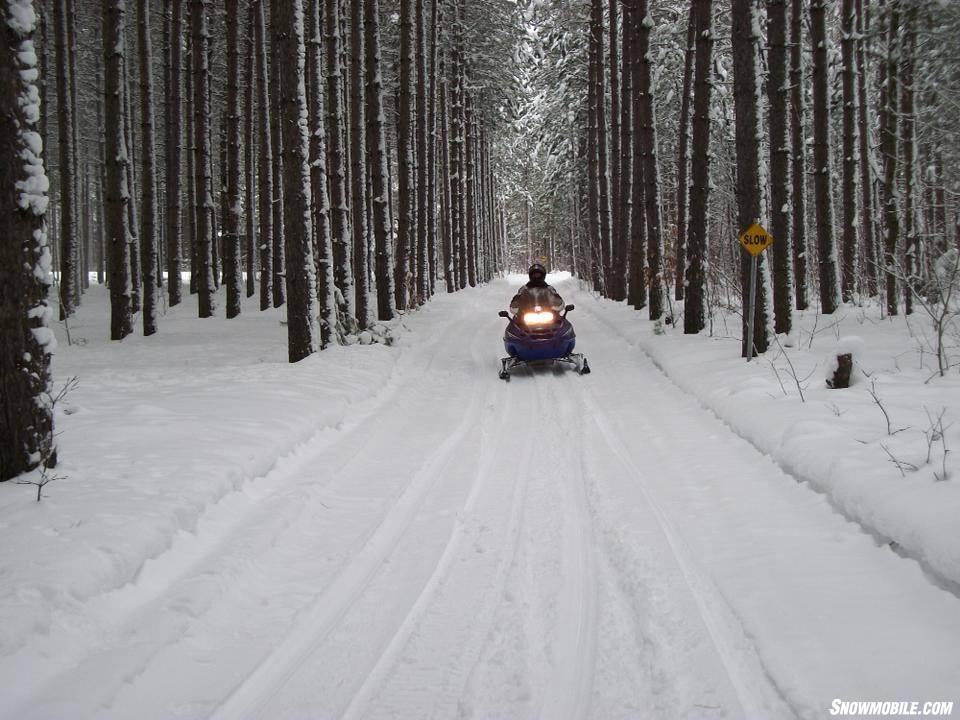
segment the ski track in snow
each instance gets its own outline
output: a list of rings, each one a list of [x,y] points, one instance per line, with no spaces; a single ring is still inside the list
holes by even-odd
[[[603,305],[568,281],[559,290],[578,306],[572,318],[595,373],[585,376],[552,368],[518,371],[508,384],[496,377],[503,321],[494,315],[514,288],[498,280],[445,303],[436,323],[421,330],[384,390],[351,410],[338,430],[319,430],[268,472],[207,509],[194,534],[184,534],[129,585],[65,611],[60,621],[79,626],[64,655],[54,636],[34,642],[30,659],[38,664],[37,680],[0,709],[1,718],[297,718],[379,720],[386,718],[596,720],[639,718],[811,718],[823,716],[832,698],[875,692],[936,700],[960,678],[960,601],[932,585],[912,563],[882,548],[686,395],[603,321]],[[914,666],[925,657],[923,674],[904,679],[903,660]],[[858,582],[835,588],[849,575]]]

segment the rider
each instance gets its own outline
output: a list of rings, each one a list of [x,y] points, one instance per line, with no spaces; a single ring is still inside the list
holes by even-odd
[[[541,263],[534,263],[528,270],[529,282],[520,288],[510,303],[510,312],[514,315],[524,312],[532,311],[534,307],[538,306],[545,310],[561,311],[564,307],[564,302],[556,289],[546,283],[546,269]]]

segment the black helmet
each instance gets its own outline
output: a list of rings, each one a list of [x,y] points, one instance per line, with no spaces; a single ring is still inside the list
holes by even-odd
[[[531,280],[534,280],[535,276],[539,276],[539,280],[544,280],[547,273],[545,267],[541,264],[537,262],[531,265],[528,271],[528,274]]]

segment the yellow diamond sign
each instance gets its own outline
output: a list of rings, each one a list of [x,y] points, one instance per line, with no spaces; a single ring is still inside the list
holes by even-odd
[[[774,238],[759,224],[755,223],[739,236],[739,241],[750,254],[756,256],[761,253],[774,242]]]

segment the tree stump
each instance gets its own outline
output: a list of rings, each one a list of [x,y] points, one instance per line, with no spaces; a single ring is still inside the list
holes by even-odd
[[[837,354],[837,367],[832,376],[827,378],[826,381],[828,388],[835,389],[847,388],[849,387],[853,364],[853,357],[852,353]]]

